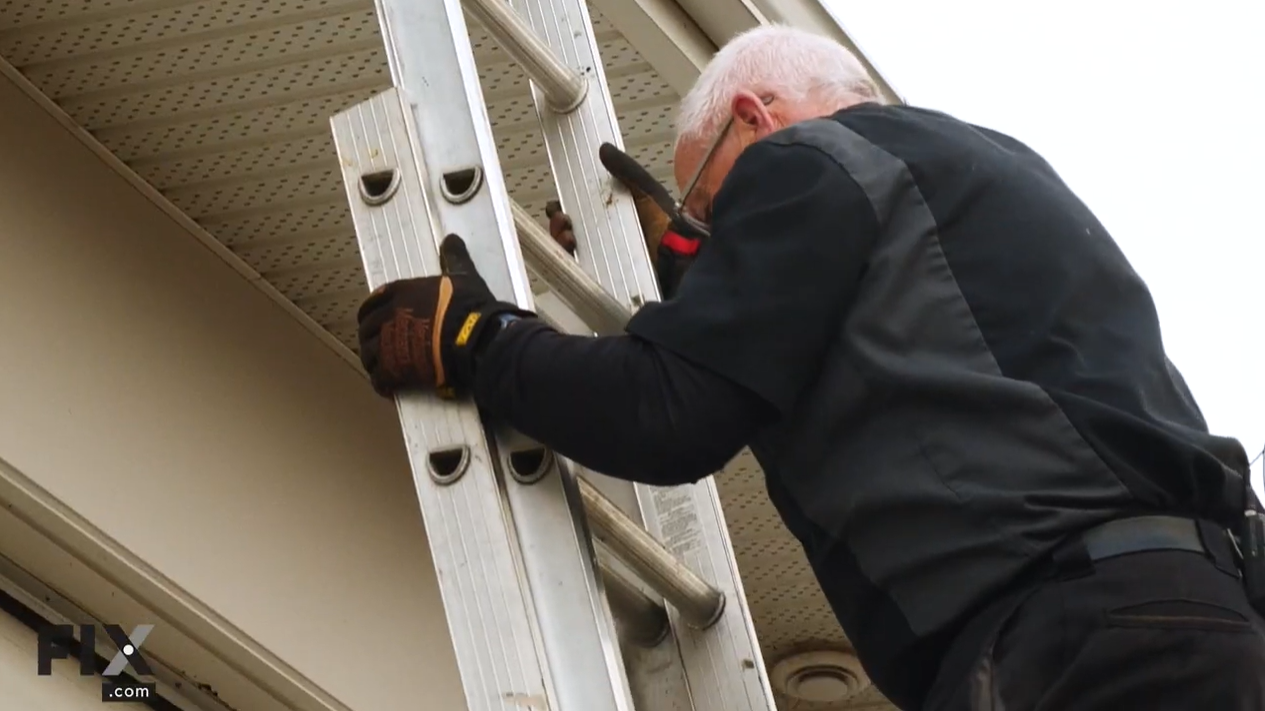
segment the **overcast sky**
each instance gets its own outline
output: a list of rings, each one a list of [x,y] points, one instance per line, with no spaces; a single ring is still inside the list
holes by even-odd
[[[1253,457],[1265,444],[1265,137],[1265,42],[1265,7],[1257,0],[1206,0],[1200,3],[1130,0],[1071,0],[1040,4],[1011,0],[825,0],[864,51],[909,103],[934,108],[1017,137],[1042,153],[1097,214],[1151,288],[1158,307],[1168,353],[1187,380],[1213,431],[1239,438]],[[1260,491],[1261,462],[1254,466]]]

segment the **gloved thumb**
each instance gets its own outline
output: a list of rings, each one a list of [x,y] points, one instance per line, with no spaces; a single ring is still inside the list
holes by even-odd
[[[441,273],[445,275],[465,275],[480,276],[463,240],[455,234],[448,234],[442,241],[440,247],[440,259]]]
[[[439,251],[441,274],[453,278],[454,286],[460,287],[463,281],[466,289],[473,288],[481,292],[490,300],[494,299],[493,294],[477,268],[463,239],[455,234],[448,234],[441,242]]]

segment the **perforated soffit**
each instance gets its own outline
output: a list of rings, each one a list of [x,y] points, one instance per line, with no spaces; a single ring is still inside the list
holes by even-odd
[[[390,81],[373,4],[368,0],[0,0],[0,54],[107,148],[340,341],[354,350],[354,310],[367,291],[328,126],[328,117],[389,87]],[[788,535],[768,501],[758,466],[744,453],[718,479],[738,558],[767,661],[804,647],[845,644],[794,540]],[[543,220],[543,206],[553,195],[553,183],[524,75],[473,19],[467,19],[507,185],[515,199]],[[627,149],[659,178],[670,183],[671,119],[678,97],[642,57],[595,9],[590,8]],[[867,708],[882,700],[872,691],[837,709]],[[784,709],[825,710],[827,706],[783,702]]]

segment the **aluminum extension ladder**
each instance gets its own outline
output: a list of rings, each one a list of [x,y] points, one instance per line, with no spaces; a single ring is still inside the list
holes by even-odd
[[[583,471],[520,434],[482,422],[474,404],[445,402],[428,396],[407,396],[397,403],[468,707],[473,711],[774,711],[774,703],[712,479],[668,490],[630,485]],[[600,143],[622,144],[587,6],[575,0],[376,0],[395,87],[332,118],[332,126],[370,289],[391,280],[438,273],[437,243],[448,232],[462,236],[485,279],[497,296],[534,309],[527,268],[547,282],[569,311],[542,312],[553,324],[583,323],[585,333],[619,334],[635,308],[659,296],[632,199],[609,179],[596,156]],[[579,261],[566,254],[506,192],[462,7],[487,29],[529,76],[561,202],[575,223]]]

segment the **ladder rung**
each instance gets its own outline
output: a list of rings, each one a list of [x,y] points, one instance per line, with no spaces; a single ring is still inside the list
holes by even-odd
[[[643,647],[654,647],[666,638],[670,631],[669,619],[665,610],[662,606],[612,568],[600,555],[597,560],[599,570],[602,574],[608,602],[616,615],[616,620],[629,640]]]
[[[538,38],[532,29],[510,5],[507,0],[462,0],[464,7],[473,14],[546,96],[550,108],[559,113],[568,113],[578,107],[586,95],[588,82],[556,57],[552,50]]]
[[[582,477],[577,477],[581,498],[588,519],[597,537],[652,588],[676,608],[690,625],[700,629],[705,629],[716,623],[724,611],[725,599],[723,594],[700,577],[681,562],[657,540]]]
[[[514,222],[525,259],[531,268],[537,273],[589,328],[600,335],[614,335],[622,333],[631,316],[630,311],[613,297],[593,278],[584,271],[521,206],[511,200],[511,208]]]

